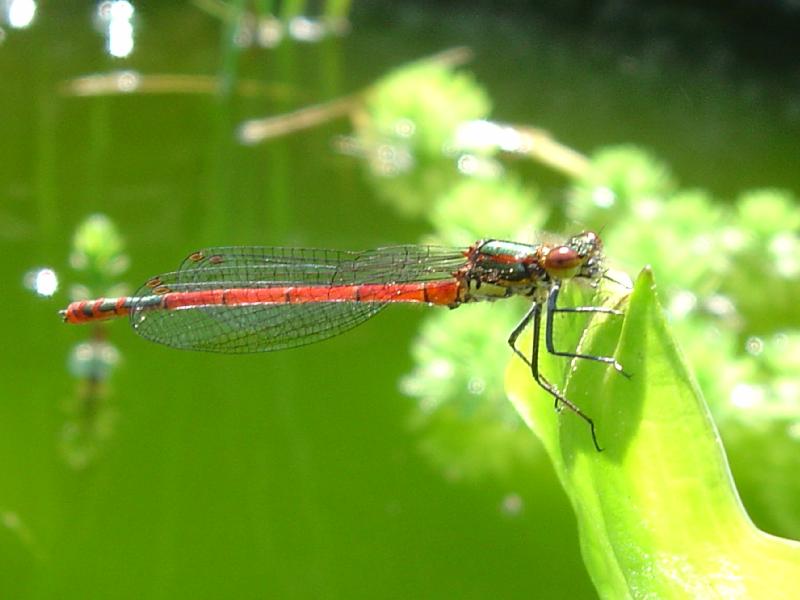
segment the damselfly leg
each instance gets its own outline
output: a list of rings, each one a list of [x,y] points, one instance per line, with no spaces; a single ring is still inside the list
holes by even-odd
[[[583,410],[570,400],[541,374],[539,368],[539,355],[542,311],[543,303],[535,301],[509,336],[508,343],[516,355],[520,357],[531,369],[532,375],[537,384],[550,394],[554,399],[556,409],[564,406],[581,418],[589,425],[593,443],[598,452],[604,450],[597,441],[595,422]],[[614,366],[615,370],[626,376],[630,377],[615,358],[611,357],[577,353],[564,352],[555,350],[553,339],[554,314],[558,312],[569,313],[602,313],[616,315],[624,314],[618,310],[604,307],[586,306],[558,308],[557,301],[560,285],[556,281],[549,292],[546,303],[545,328],[545,343],[547,351],[551,354],[569,358],[578,358],[597,361]],[[530,360],[516,347],[516,340],[532,321],[533,325],[533,336],[531,356]]]
[[[615,309],[595,306],[557,307],[557,300],[560,289],[560,283],[555,281],[548,295],[547,304],[545,335],[546,348],[549,353],[558,356],[591,360],[612,365],[617,371],[630,379],[630,374],[626,373],[621,364],[613,357],[559,351],[555,350],[553,338],[554,320],[555,313],[599,313],[615,315],[623,315],[622,311]]]

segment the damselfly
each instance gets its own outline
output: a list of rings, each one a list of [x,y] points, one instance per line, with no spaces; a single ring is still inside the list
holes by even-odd
[[[555,350],[553,319],[557,313],[621,313],[616,309],[594,306],[560,307],[556,304],[563,281],[580,279],[595,287],[605,275],[601,239],[589,230],[569,238],[564,244],[527,244],[496,240],[479,241],[466,250],[414,245],[386,247],[362,252],[272,247],[214,247],[191,253],[176,271],[153,277],[134,296],[73,302],[60,314],[69,323],[84,323],[128,315],[134,330],[144,338],[176,348],[228,353],[243,353],[281,350],[320,341],[359,325],[391,303],[423,303],[454,308],[466,303],[521,296],[530,298],[532,304],[507,340],[512,349],[530,368],[534,380],[556,400],[588,423],[595,447],[599,450],[594,421],[539,372],[540,331],[544,314],[545,347],[550,354],[573,359],[586,359],[608,364],[625,374],[616,358]],[[517,348],[517,338],[531,322],[534,332],[530,359]]]

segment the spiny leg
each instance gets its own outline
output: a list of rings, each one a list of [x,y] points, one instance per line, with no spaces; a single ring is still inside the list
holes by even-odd
[[[512,349],[525,363],[530,368],[535,379],[541,386],[543,380],[546,384],[545,389],[550,392],[551,388],[555,389],[544,376],[539,373],[538,364],[539,336],[540,330],[541,308],[541,304],[534,301],[530,308],[509,336],[508,343]],[[520,335],[533,319],[534,323],[534,334],[532,358],[533,362],[526,357],[516,346],[516,341]],[[556,396],[554,407],[557,411],[560,409],[558,396]]]
[[[559,402],[581,418],[589,425],[593,443],[598,452],[603,451],[597,440],[594,421],[576,405],[569,400],[539,372],[538,358],[539,354],[539,342],[541,326],[541,304],[535,302],[509,336],[508,342],[512,349],[531,369],[532,376],[539,386],[554,397],[555,408],[559,409]],[[521,333],[533,320],[533,339],[531,361],[516,347],[516,341]]]
[[[540,312],[541,308],[538,303],[534,301],[529,309],[511,333],[507,341],[514,353],[518,356],[530,367],[532,367],[531,363],[527,357],[516,347],[516,341],[521,334],[530,323],[535,313]]]
[[[593,355],[559,351],[555,349],[553,340],[554,316],[557,313],[601,313],[619,315],[623,314],[622,311],[604,307],[588,306],[557,308],[557,300],[560,289],[560,283],[556,281],[553,285],[548,295],[547,302],[547,309],[545,329],[545,339],[548,352],[554,355],[572,358],[578,358],[596,361],[612,365],[617,371],[630,379],[630,374],[624,371],[623,367],[614,357]]]

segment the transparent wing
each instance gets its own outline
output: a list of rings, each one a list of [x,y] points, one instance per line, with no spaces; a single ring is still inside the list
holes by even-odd
[[[398,246],[359,253],[313,249],[252,247],[231,247],[211,248],[194,253],[183,262],[179,271],[154,278],[135,294],[142,299],[158,294],[234,289],[295,288],[329,286],[354,286],[362,284],[391,284],[449,279],[465,261],[463,251],[425,246]],[[141,306],[132,308],[130,317],[133,328],[146,339],[179,348],[230,353],[241,353],[280,350],[316,342],[341,333],[361,323],[379,312],[387,302],[360,302],[352,301],[248,304],[232,305],[211,302],[172,309],[150,302],[142,301]]]
[[[364,283],[399,283],[440,279],[449,277],[466,261],[463,250],[435,246],[401,245],[359,252],[306,248],[262,247],[258,246],[222,247],[207,248],[193,253],[184,260],[179,268],[179,272],[186,273],[192,272],[200,281],[207,277],[208,270],[227,269],[219,274],[237,281],[259,280],[277,285],[315,284],[350,285]]]

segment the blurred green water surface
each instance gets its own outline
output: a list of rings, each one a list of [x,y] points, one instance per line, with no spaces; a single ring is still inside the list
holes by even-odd
[[[375,198],[356,158],[335,153],[331,139],[350,130],[345,120],[256,147],[239,147],[233,134],[238,122],[350,93],[402,62],[461,43],[475,48],[474,72],[493,97],[498,119],[541,125],[583,152],[605,143],[635,142],[659,151],[689,185],[701,185],[723,195],[764,184],[800,190],[800,177],[790,152],[800,133],[799,112],[778,83],[734,81],[678,52],[670,61],[600,50],[591,39],[526,21],[424,8],[355,11],[352,34],[343,39],[242,51],[237,61],[239,77],[286,84],[288,96],[169,94],[79,98],[59,94],[62,81],[91,73],[129,67],[145,73],[218,74],[224,59],[219,22],[186,4],[137,4],[136,49],[128,59],[108,58],[87,7],[66,3],[43,9],[31,29],[7,32],[0,48],[0,230],[4,343],[0,355],[0,598],[464,598],[593,597],[580,557],[573,517],[549,467],[481,485],[453,482],[422,459],[407,425],[411,402],[399,393],[397,381],[411,366],[408,349],[424,308],[389,310],[350,335],[287,353],[232,357],[180,352],[141,341],[123,321],[109,329],[123,360],[109,384],[108,399],[118,415],[113,434],[87,469],[71,468],[58,448],[65,421],[64,403],[76,394],[77,384],[67,369],[68,352],[88,331],[60,324],[55,312],[68,302],[65,286],[79,278],[68,266],[71,234],[90,213],[102,212],[114,219],[125,239],[132,264],[124,279],[134,288],[156,273],[174,269],[188,252],[207,245],[260,243],[359,249],[418,240],[424,225],[400,219]],[[25,271],[44,265],[58,270],[63,286],[53,299],[39,299],[21,285]],[[522,499],[522,511],[502,509],[507,498]],[[558,185],[558,179],[542,172],[542,185]]]

